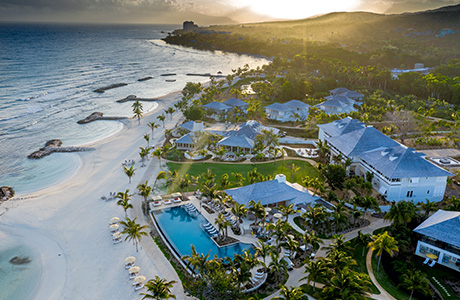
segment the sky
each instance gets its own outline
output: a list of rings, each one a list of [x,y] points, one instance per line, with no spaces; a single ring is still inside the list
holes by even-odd
[[[0,21],[37,22],[71,22],[94,23],[134,23],[179,24],[186,20],[192,20],[199,25],[258,22],[272,20],[300,19],[336,11],[366,11],[380,13],[397,13],[418,11],[438,8],[443,6],[460,4],[460,0],[0,0]]]

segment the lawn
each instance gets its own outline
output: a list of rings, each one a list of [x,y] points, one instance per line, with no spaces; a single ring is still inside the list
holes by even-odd
[[[363,273],[369,275],[366,265],[366,255],[368,250],[366,249],[364,252],[364,256],[362,255],[363,251],[363,245],[359,242],[358,238],[355,238],[347,242],[348,246],[349,244],[353,250],[352,255],[353,259],[357,262],[357,265],[353,266],[351,266],[351,269],[360,273]],[[371,287],[373,295],[374,294],[380,294],[380,292],[376,286],[373,283]]]
[[[221,176],[226,173],[229,177],[230,184],[227,188],[237,187],[239,185],[231,174],[234,173],[241,173],[246,179],[247,173],[257,167],[257,171],[265,176],[270,175],[274,176],[277,174],[285,174],[288,181],[301,184],[302,178],[306,176],[322,178],[317,169],[307,162],[300,160],[286,160],[284,161],[280,161],[264,163],[250,164],[220,163],[178,163],[168,162],[167,164],[169,171],[177,170],[180,176],[187,174],[190,176],[196,176],[206,172],[209,168],[215,176],[217,184],[220,184]],[[294,174],[294,179],[293,181],[291,169],[293,163],[294,165],[301,168]],[[244,185],[249,184],[245,180]]]

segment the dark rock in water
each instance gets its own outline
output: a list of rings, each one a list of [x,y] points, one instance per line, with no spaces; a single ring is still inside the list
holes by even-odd
[[[147,77],[146,77],[138,79],[138,81],[141,81],[139,82],[149,80],[153,78],[154,77],[149,76]]]
[[[102,93],[107,90],[123,86],[125,86],[128,84],[124,83],[116,83],[118,84],[114,84],[107,86],[94,90],[94,92],[101,93]]]
[[[44,147],[39,150],[34,152],[27,157],[30,159],[39,159],[52,153],[57,152],[71,152],[90,151],[95,150],[95,148],[87,147],[61,147],[62,143],[62,141],[58,139],[54,139],[47,142]]]
[[[4,186],[0,187],[0,200],[4,201],[9,199],[13,197],[14,197],[15,193],[12,187],[7,186]]]
[[[199,76],[208,77],[212,75],[209,73],[188,73],[185,75],[190,76]]]
[[[16,256],[11,259],[10,260],[9,262],[14,265],[21,265],[30,263],[31,261],[29,257],[20,257]]]
[[[161,76],[174,76],[178,74],[175,73],[166,73],[164,74],[159,75]]]
[[[127,102],[130,101],[136,101],[136,100],[148,102],[156,101],[159,99],[153,98],[139,98],[135,95],[128,95],[128,96],[122,99],[116,101],[116,102],[121,103]]]
[[[127,119],[127,117],[104,117],[102,112],[95,112],[91,114],[91,115],[84,119],[77,122],[79,124],[84,124],[92,122],[98,120],[118,120]]]

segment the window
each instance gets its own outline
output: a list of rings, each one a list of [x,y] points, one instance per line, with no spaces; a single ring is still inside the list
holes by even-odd
[[[413,196],[413,191],[407,191],[407,197],[409,197],[409,198]]]
[[[430,190],[427,190],[427,194],[430,194]]]

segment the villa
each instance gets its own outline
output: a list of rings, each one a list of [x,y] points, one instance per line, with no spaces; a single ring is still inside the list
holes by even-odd
[[[223,138],[217,142],[217,146],[221,146],[228,151],[235,152],[239,150],[243,152],[248,153],[253,150],[255,143],[255,138],[262,133],[263,130],[267,130],[272,131],[276,134],[278,134],[279,130],[274,128],[264,126],[253,120],[249,120],[239,125],[226,123],[220,123],[214,124],[210,127],[204,128],[203,123],[195,121],[190,121],[180,125],[179,127],[189,132],[175,141],[176,148],[180,150],[193,150],[196,148],[195,141],[195,132],[206,132],[222,136]]]
[[[425,264],[429,264],[431,266],[437,263],[460,272],[460,212],[439,210],[413,230],[415,232],[421,235],[421,239],[418,241],[415,254],[422,257],[426,257]]]
[[[389,201],[400,201],[405,200],[415,202],[428,200],[433,201],[441,201],[444,195],[448,177],[453,175],[425,159],[426,155],[398,143],[371,126],[367,126],[359,121],[349,117],[326,124],[319,125],[319,139],[328,145],[331,151],[331,160],[340,154],[343,160],[350,159],[352,163],[348,170],[349,174],[365,177],[368,172],[373,173],[372,186]]]
[[[276,102],[272,104],[265,107],[266,115],[268,119],[279,121],[281,122],[296,121],[296,119],[304,120],[308,117],[310,105],[304,103],[298,100],[292,100],[282,104]]]
[[[202,106],[204,110],[211,114],[210,117],[217,120],[221,119],[229,112],[236,108],[238,108],[240,111],[245,113],[247,109],[248,105],[248,103],[236,98],[230,98],[223,102],[219,102],[215,101],[209,103]]]
[[[357,111],[356,107],[362,104],[361,100],[365,96],[355,91],[351,91],[346,88],[341,87],[336,89],[330,90],[330,96],[325,97],[326,101],[316,105],[315,107],[319,108],[323,112],[329,115],[332,114],[336,114],[349,113],[353,111]]]
[[[291,183],[287,181],[285,175],[281,174],[277,174],[274,180],[264,181],[241,187],[225,190],[225,191],[235,202],[248,206],[248,203],[253,199],[256,203],[260,201],[263,206],[275,207],[276,206],[286,206],[290,204],[310,204],[319,199],[321,197],[315,196],[307,189],[296,183]]]

